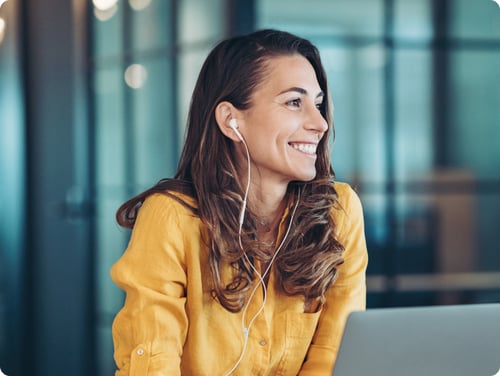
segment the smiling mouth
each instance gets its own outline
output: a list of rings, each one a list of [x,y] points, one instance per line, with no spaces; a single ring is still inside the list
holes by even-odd
[[[316,155],[317,145],[318,144],[304,143],[290,143],[289,145],[294,149],[309,155]]]

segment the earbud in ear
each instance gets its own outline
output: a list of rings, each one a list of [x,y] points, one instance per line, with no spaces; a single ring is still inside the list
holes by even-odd
[[[235,118],[231,118],[229,121],[229,125],[233,130],[239,139],[243,142],[244,142],[243,136],[241,134],[238,130],[238,126],[237,121]]]
[[[237,120],[235,118],[231,118],[229,121],[229,126],[235,130],[238,128]]]

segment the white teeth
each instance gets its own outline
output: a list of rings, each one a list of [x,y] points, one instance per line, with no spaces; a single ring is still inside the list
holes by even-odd
[[[295,149],[298,150],[307,154],[315,154],[316,152],[317,145],[313,144],[294,144],[296,143],[290,145]]]

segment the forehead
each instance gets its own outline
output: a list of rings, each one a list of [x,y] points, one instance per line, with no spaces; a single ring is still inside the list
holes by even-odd
[[[261,82],[256,91],[263,91],[273,93],[278,93],[285,89],[292,87],[300,87],[305,89],[309,92],[314,95],[321,91],[313,66],[306,58],[298,54],[293,55],[285,55],[273,57],[268,59],[265,65],[265,73]]]

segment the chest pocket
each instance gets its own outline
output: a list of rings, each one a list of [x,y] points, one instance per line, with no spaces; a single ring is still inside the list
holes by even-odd
[[[321,311],[313,313],[286,312],[285,333],[285,355],[281,365],[280,369],[284,370],[286,375],[292,374],[296,375],[300,370],[305,358],[315,332]]]

